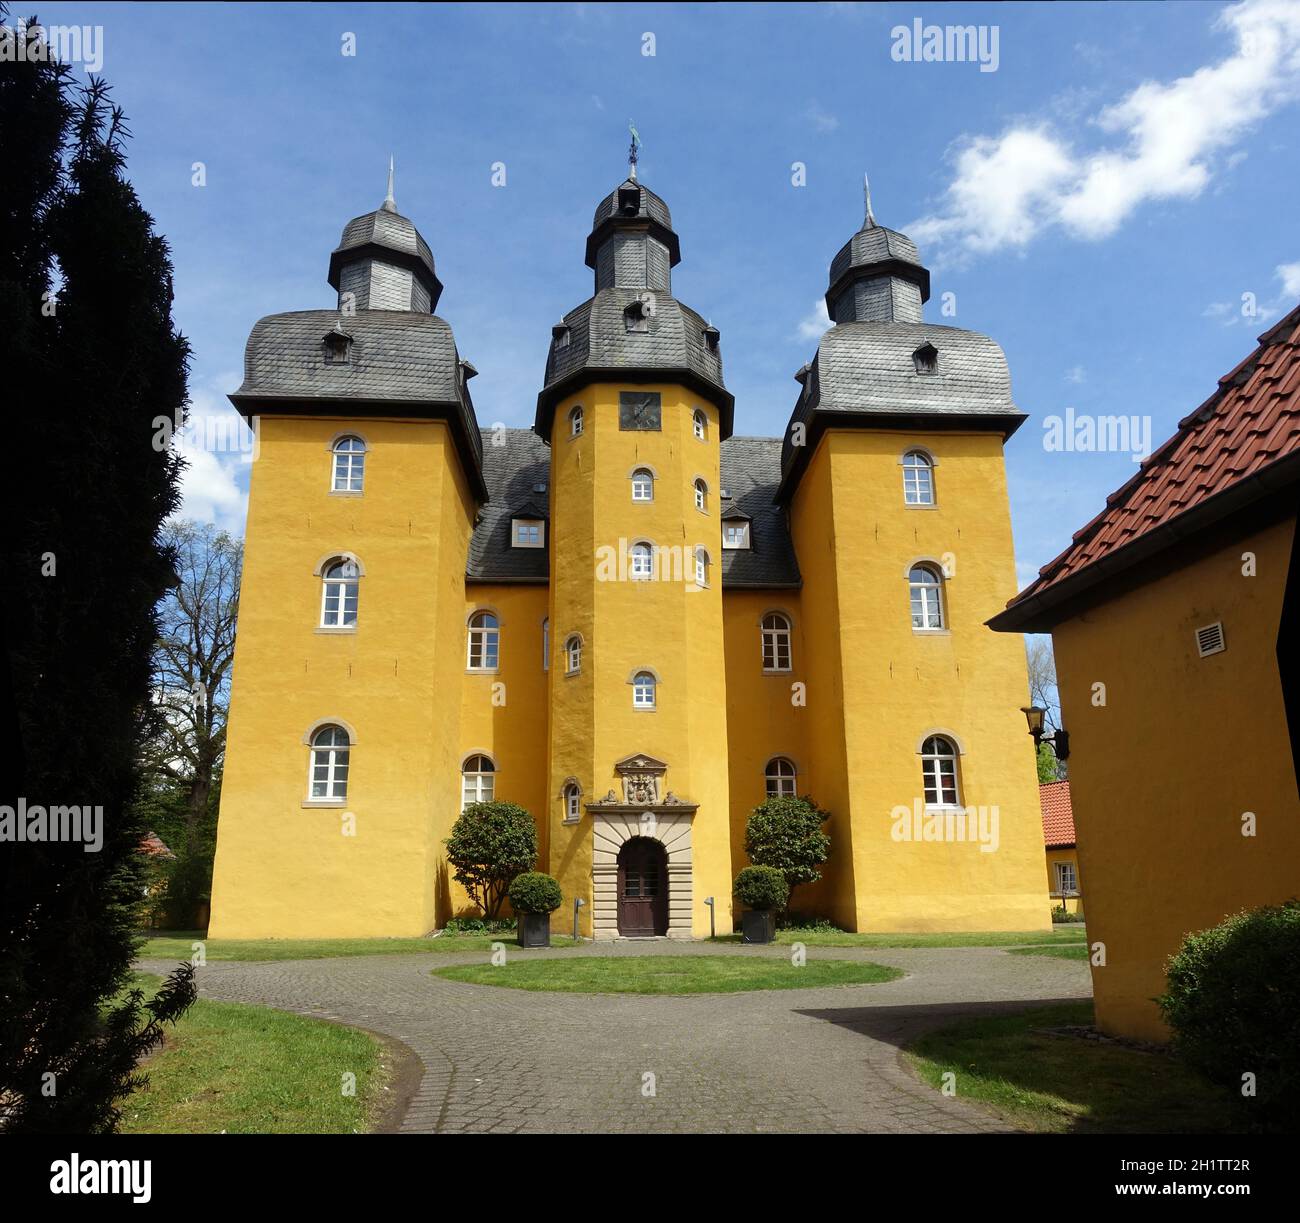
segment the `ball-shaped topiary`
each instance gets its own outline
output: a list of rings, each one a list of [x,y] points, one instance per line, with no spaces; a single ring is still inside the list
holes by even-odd
[[[1167,992],[1156,1001],[1174,1034],[1174,1047],[1183,1058],[1237,1095],[1250,1074],[1256,1095],[1242,1097],[1260,1126],[1293,1128],[1300,1124],[1300,902],[1292,900],[1281,906],[1268,906],[1236,914],[1210,929],[1188,935],[1167,966]]]
[[[516,913],[543,914],[551,913],[560,907],[563,898],[560,886],[556,880],[548,874],[539,872],[528,872],[519,875],[511,883],[508,892],[510,903]]]
[[[781,870],[768,866],[749,866],[740,871],[736,878],[734,892],[737,898],[750,909],[758,911],[782,908],[788,900],[789,887]]]

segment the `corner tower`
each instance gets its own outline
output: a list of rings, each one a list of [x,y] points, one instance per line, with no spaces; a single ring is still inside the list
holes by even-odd
[[[642,935],[699,936],[710,932],[708,896],[716,900],[718,929],[729,930],[732,871],[729,837],[726,712],[722,630],[720,443],[731,434],[733,401],[723,382],[719,331],[672,296],[672,270],[681,256],[667,203],[636,180],[634,163],[630,175],[598,204],[586,246],[586,262],[594,274],[594,294],[555,325],[534,429],[551,447],[550,693],[550,866],[568,897],[584,898],[583,929],[599,938]]]
[[[817,800],[831,812],[832,853],[818,899],[821,908],[850,930],[1040,929],[1048,920],[1041,887],[1042,840],[1033,749],[1019,711],[1028,690],[1024,650],[1019,639],[1000,640],[983,625],[1016,583],[1002,445],[1025,418],[1013,403],[1006,359],[998,344],[981,334],[923,320],[931,280],[911,239],[876,223],[868,197],[865,222],[830,262],[826,302],[832,321],[811,361],[795,375],[801,387],[783,442],[778,500],[788,511],[803,580],[802,603],[808,658],[808,751]],[[978,826],[959,821],[960,811],[974,811]]]
[[[448,915],[442,845],[458,810],[459,704],[444,697],[460,690],[464,669],[464,588],[435,575],[463,575],[475,511],[484,497],[481,440],[467,383],[473,368],[460,359],[450,326],[432,313],[441,292],[430,249],[412,222],[395,210],[390,169],[389,193],[381,207],[349,221],[328,265],[338,307],[277,314],[258,320],[247,341],[243,384],[230,400],[258,435],[251,473],[244,570],[213,889],[211,934],[229,938],[423,935]]]

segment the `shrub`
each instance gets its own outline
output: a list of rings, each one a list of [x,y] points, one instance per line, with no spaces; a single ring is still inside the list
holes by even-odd
[[[501,918],[490,920],[482,918],[452,918],[447,921],[444,929],[447,934],[484,934],[513,932],[517,926],[515,918]]]
[[[510,885],[508,893],[512,908],[518,913],[547,914],[559,908],[563,899],[560,886],[554,878],[547,874],[539,872],[527,872],[516,877]]]
[[[821,826],[829,817],[829,813],[819,808],[810,797],[779,796],[769,798],[751,812],[746,825],[745,851],[752,864],[776,868],[781,872],[791,892],[800,884],[816,882],[822,877],[817,867],[829,857],[830,839]]]
[[[1156,1000],[1174,1035],[1175,1050],[1189,1063],[1239,1096],[1245,1074],[1254,1075],[1256,1097],[1242,1097],[1262,1126],[1294,1128],[1300,1121],[1300,902],[1292,900],[1281,906],[1269,906],[1236,914],[1211,929],[1189,935],[1167,965],[1167,992]]]
[[[789,888],[783,873],[772,866],[748,866],[737,874],[734,890],[736,897],[749,908],[755,910],[779,909],[785,907],[789,894]]]
[[[470,803],[456,821],[450,838],[445,841],[448,861],[454,869],[453,878],[459,882],[488,919],[496,919],[510,883],[518,875],[532,868],[538,856],[536,826],[532,816],[517,804],[501,801]]]
[[[1054,924],[1073,923],[1082,923],[1086,920],[1081,909],[1074,912],[1067,911],[1064,905],[1055,905],[1051,913],[1051,919]]]

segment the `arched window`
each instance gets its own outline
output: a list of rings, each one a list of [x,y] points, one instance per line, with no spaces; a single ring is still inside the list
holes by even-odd
[[[912,567],[909,572],[909,583],[911,606],[912,628],[919,630],[932,630],[944,628],[942,589],[942,579],[937,569],[927,564],[920,564]]]
[[[569,782],[564,786],[563,793],[564,816],[565,822],[577,822],[580,818],[580,801],[581,791],[576,782]]]
[[[542,662],[544,671],[549,670],[549,618],[544,618],[542,622]]]
[[[571,410],[569,414],[570,437],[577,437],[582,435],[584,426],[584,415],[582,405],[575,405]]]
[[[707,434],[707,419],[703,411],[699,409],[695,409],[693,413],[693,429],[694,437],[699,440],[706,440]]]
[[[710,557],[705,547],[696,547],[694,561],[695,567],[695,585],[702,588],[709,586]]]
[[[653,578],[653,549],[649,544],[638,543],[631,546],[629,550],[630,567],[629,572],[631,578],[642,580]]]
[[[783,613],[773,612],[765,615],[761,622],[762,656],[762,666],[765,671],[788,671],[792,670],[791,623]]]
[[[358,590],[360,570],[356,561],[349,558],[340,558],[327,566],[324,573],[321,620],[321,627],[335,628],[356,626],[358,610]]]
[[[462,811],[471,803],[493,801],[495,788],[495,766],[491,759],[485,755],[473,755],[466,759],[462,767]]]
[[[575,674],[581,670],[582,645],[582,638],[577,634],[572,634],[567,639],[565,643],[566,674]]]
[[[935,504],[934,489],[933,460],[923,451],[912,450],[904,456],[903,465],[905,505],[931,505]]]
[[[639,468],[632,473],[632,502],[649,502],[653,500],[654,493],[653,489],[654,481],[653,474],[647,469]]]
[[[795,797],[797,776],[794,764],[789,759],[782,757],[773,757],[767,764],[765,770],[765,782],[766,794],[770,797]]]
[[[333,724],[320,727],[311,738],[309,797],[314,800],[342,800],[346,798],[350,760],[350,737],[342,727]]]
[[[333,445],[333,473],[332,490],[338,492],[362,492],[364,469],[366,448],[365,443],[358,437],[349,435],[338,439]]]
[[[472,670],[497,670],[499,655],[499,623],[495,615],[489,612],[482,611],[472,614],[469,623],[467,667]]]
[[[926,806],[959,806],[957,778],[957,751],[952,742],[943,736],[931,736],[925,740],[922,746],[923,781]]]
[[[633,679],[633,704],[635,709],[654,709],[656,705],[656,694],[657,682],[655,676],[649,671],[637,672]]]
[[[707,485],[703,479],[696,479],[693,483],[695,508],[700,511],[707,511]]]

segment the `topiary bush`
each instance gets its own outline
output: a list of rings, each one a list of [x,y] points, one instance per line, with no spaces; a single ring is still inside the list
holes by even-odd
[[[751,811],[746,824],[745,852],[753,864],[779,869],[791,891],[799,885],[818,881],[822,877],[818,867],[828,858],[831,838],[821,828],[830,815],[807,796],[772,796]]]
[[[451,836],[445,842],[448,862],[453,867],[453,878],[464,887],[467,894],[489,920],[497,919],[510,883],[518,874],[531,870],[539,855],[535,821],[528,811],[513,803],[502,801],[469,803],[454,824]]]
[[[1262,1127],[1291,1129],[1300,1123],[1300,901],[1292,900],[1281,906],[1268,906],[1236,914],[1211,929],[1188,935],[1167,966],[1167,992],[1156,1000],[1174,1035],[1174,1048],[1183,1059],[1240,1097]],[[1256,1096],[1241,1096],[1245,1074],[1254,1075]]]
[[[543,914],[551,913],[560,907],[563,898],[560,886],[554,878],[547,874],[539,872],[527,872],[516,877],[511,883],[508,893],[511,905],[516,913]]]
[[[781,871],[771,866],[751,866],[742,869],[736,877],[734,889],[735,896],[750,909],[758,911],[783,908],[788,900],[789,887]]]

